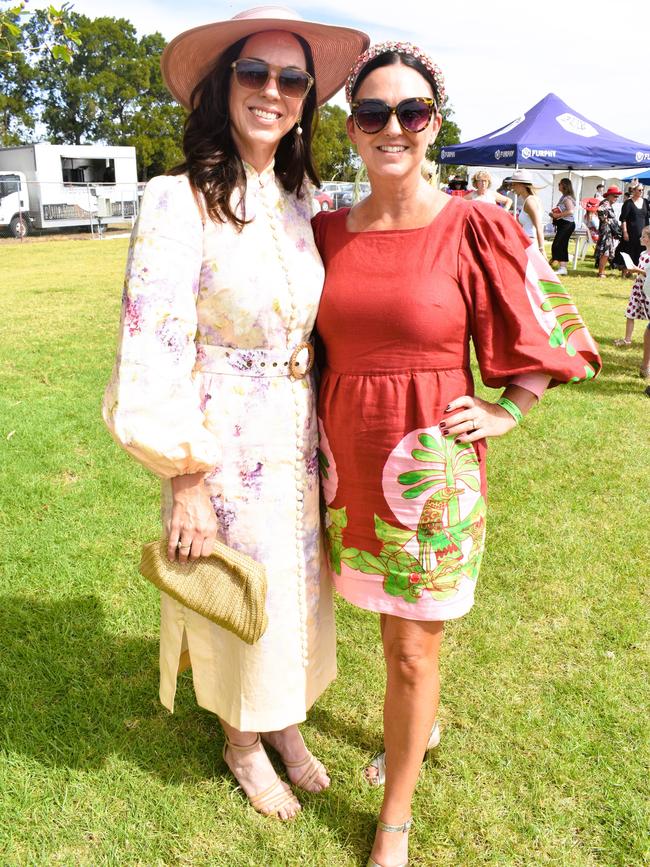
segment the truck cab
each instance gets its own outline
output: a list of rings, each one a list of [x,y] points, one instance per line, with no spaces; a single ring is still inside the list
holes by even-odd
[[[33,229],[33,219],[29,211],[29,197],[26,179],[24,173],[17,171],[0,171],[0,230],[8,230],[12,236],[18,238],[26,236]]]

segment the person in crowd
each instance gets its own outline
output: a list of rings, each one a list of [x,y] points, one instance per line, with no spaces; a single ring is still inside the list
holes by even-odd
[[[584,209],[582,222],[586,233],[585,242],[582,255],[583,257],[591,244],[596,245],[598,241],[598,220],[596,214],[600,201],[594,197],[581,200],[581,204]]]
[[[621,235],[620,225],[614,210],[614,204],[622,194],[621,190],[613,184],[605,191],[605,195],[598,208],[597,213],[599,221],[599,239],[596,246],[595,259],[598,269],[598,278],[606,278],[605,270],[609,262],[613,262]]]
[[[600,200],[604,199],[605,184],[601,183],[596,186],[595,194],[594,192],[594,197]]]
[[[468,196],[467,185],[467,179],[458,175],[454,175],[449,179],[447,189],[448,195],[455,196],[462,198]]]
[[[567,266],[569,258],[568,247],[569,240],[575,229],[575,218],[574,214],[576,206],[575,194],[570,178],[562,178],[558,185],[561,196],[557,204],[549,214],[553,220],[555,228],[555,236],[552,244],[551,259],[559,263],[559,267],[556,272],[559,275],[568,275]]]
[[[511,211],[515,214],[516,197],[511,187],[510,182],[508,177],[505,177],[501,182],[500,186],[497,190],[498,193],[507,197],[511,202]]]
[[[474,200],[500,205],[508,212],[512,207],[512,200],[508,197],[492,189],[492,179],[490,173],[485,170],[479,170],[472,176],[472,183],[475,189],[467,197]]]
[[[297,724],[335,676],[335,632],[330,584],[321,567],[315,397],[309,372],[313,351],[309,342],[323,283],[323,267],[313,240],[311,184],[319,186],[311,149],[317,109],[341,87],[353,60],[369,41],[360,31],[307,21],[285,7],[266,6],[184,32],[169,43],[162,56],[163,77],[173,96],[188,110],[183,142],[185,161],[175,171],[148,182],[133,235],[126,276],[118,356],[104,399],[104,418],[113,436],[130,454],[162,478],[163,521],[169,559],[184,563],[210,554],[217,537],[266,566],[268,628],[253,647],[163,593],[161,599],[160,698],[173,711],[177,672],[191,664],[198,703],[218,716],[225,732],[224,759],[255,810],[289,820],[300,808],[300,802],[272,766],[260,737],[281,756],[291,784],[313,793],[325,789],[331,781],[324,767],[306,748]]]
[[[618,347],[631,347],[635,322],[637,319],[650,320],[650,298],[645,290],[646,277],[650,267],[650,226],[645,226],[641,231],[640,239],[645,251],[640,254],[637,266],[632,271],[636,276],[631,292],[629,302],[625,314],[626,320],[625,337],[614,340],[614,345]],[[643,371],[648,365],[642,365],[642,376],[644,375]]]
[[[544,235],[542,219],[542,204],[536,192],[536,188],[532,174],[526,168],[515,171],[508,179],[511,187],[516,196],[521,200],[521,206],[518,211],[517,218],[527,236],[531,238],[542,254],[544,254]]]
[[[319,414],[322,478],[330,565],[337,590],[353,605],[379,614],[387,677],[384,707],[385,790],[369,864],[393,867],[406,864],[413,795],[425,749],[435,731],[439,687],[438,660],[445,622],[471,610],[484,542],[486,510],[486,438],[506,435],[537,401],[547,384],[589,379],[600,369],[597,348],[539,248],[504,211],[448,195],[426,183],[420,168],[440,129],[445,95],[443,74],[432,58],[412,44],[393,41],[370,47],[354,65],[345,91],[350,107],[347,131],[368,171],[372,193],[355,207],[317,215],[312,222],[327,274],[316,325],[324,348]],[[470,364],[470,335],[486,385],[506,389],[496,402],[475,397]],[[549,283],[553,289],[553,304],[548,304]],[[533,184],[519,177],[520,187]]]
[[[582,200],[581,204],[584,206],[583,223],[592,242],[597,244],[598,236],[598,224],[597,211],[601,200],[599,200],[593,197]]]
[[[643,195],[643,186],[639,184],[630,188],[630,197],[624,202],[620,215],[620,219],[622,234],[622,246],[636,265],[643,250],[641,238],[642,229],[650,224],[650,205]]]

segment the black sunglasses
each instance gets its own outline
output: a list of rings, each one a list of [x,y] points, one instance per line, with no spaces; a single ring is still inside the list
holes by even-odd
[[[258,91],[264,89],[272,72],[276,77],[278,90],[282,95],[292,98],[305,98],[314,83],[314,79],[307,71],[291,67],[280,67],[261,60],[245,58],[240,58],[231,64],[239,85],[246,89]]]
[[[417,133],[422,132],[428,125],[436,109],[435,101],[431,98],[416,97],[402,100],[393,108],[380,99],[363,99],[351,103],[351,114],[358,128],[365,133],[372,134],[379,132],[387,125],[392,114],[395,114],[400,125],[406,132]]]

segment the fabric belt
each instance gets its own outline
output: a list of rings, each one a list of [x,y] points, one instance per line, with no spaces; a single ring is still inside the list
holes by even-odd
[[[294,380],[302,379],[313,369],[314,353],[312,343],[302,342],[293,347],[282,349],[243,349],[204,344],[196,344],[196,363],[194,369],[202,372],[253,377],[288,377]]]

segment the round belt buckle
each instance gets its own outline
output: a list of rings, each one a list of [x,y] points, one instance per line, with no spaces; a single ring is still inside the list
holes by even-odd
[[[314,359],[314,350],[312,344],[308,342],[302,342],[295,347],[289,359],[289,374],[291,378],[297,380],[302,379],[310,372],[313,367]],[[299,358],[304,351],[307,355],[306,360]]]

